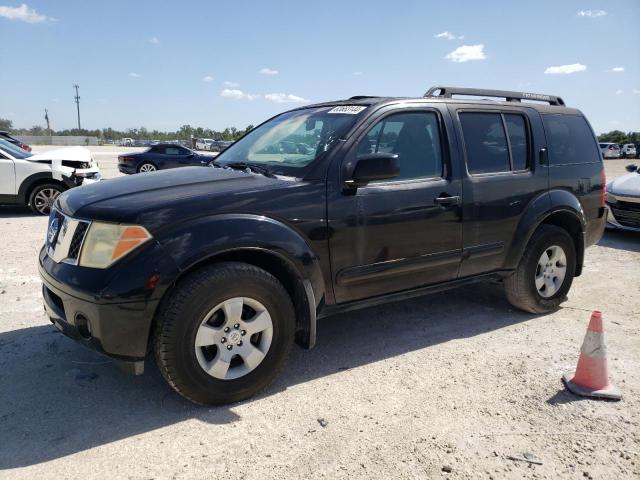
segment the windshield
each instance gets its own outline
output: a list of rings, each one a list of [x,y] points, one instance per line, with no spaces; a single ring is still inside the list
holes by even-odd
[[[351,107],[327,107],[303,109],[284,113],[256,128],[219,155],[215,162],[218,166],[238,162],[258,165],[266,167],[274,173],[297,176],[309,165],[326,152],[335,141],[343,136],[354,124],[366,107],[361,106]]]
[[[0,138],[0,148],[13,157],[17,159],[25,159],[32,156],[32,154],[26,151],[21,149],[15,145],[11,143],[6,140]]]

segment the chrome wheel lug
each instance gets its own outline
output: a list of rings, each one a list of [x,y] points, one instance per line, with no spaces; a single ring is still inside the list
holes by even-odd
[[[228,345],[227,348],[229,350],[231,350],[233,348],[232,345]]]
[[[240,326],[237,322],[234,326],[235,329],[239,329],[239,325]]]
[[[237,346],[242,346],[243,342],[240,340],[237,344]]]
[[[225,327],[224,330],[225,333],[229,332],[230,328],[229,327]]]
[[[222,342],[220,343],[224,343],[226,342],[226,338],[224,337],[222,337],[220,341]]]
[[[241,333],[241,335],[244,335],[242,336],[246,335],[246,331],[244,330],[242,330]]]

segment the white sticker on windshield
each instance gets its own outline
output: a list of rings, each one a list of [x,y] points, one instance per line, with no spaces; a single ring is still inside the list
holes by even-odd
[[[328,113],[343,114],[349,114],[354,115],[359,113],[367,107],[365,106],[358,106],[348,105],[346,106],[338,106],[331,109]]]

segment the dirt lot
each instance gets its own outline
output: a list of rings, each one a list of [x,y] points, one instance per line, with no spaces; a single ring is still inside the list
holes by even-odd
[[[257,398],[227,407],[203,408],[186,403],[167,386],[150,360],[144,377],[130,377],[115,369],[107,359],[81,347],[55,331],[43,313],[35,259],[44,237],[46,218],[31,216],[26,210],[0,210],[3,245],[0,272],[0,479],[62,478],[256,478],[569,478],[638,478],[640,474],[640,306],[640,235],[609,233],[587,252],[585,272],[576,281],[562,310],[538,317],[511,309],[497,285],[476,285],[407,302],[388,305],[326,319],[319,325],[318,346],[309,352],[295,348],[287,367],[272,386]],[[621,403],[579,399],[562,389],[561,373],[574,368],[591,309],[604,311],[611,375],[625,396]],[[115,175],[115,147],[102,147],[95,153],[107,177]],[[624,173],[624,161],[606,161],[609,177]],[[535,454],[542,466],[508,459],[525,453]]]

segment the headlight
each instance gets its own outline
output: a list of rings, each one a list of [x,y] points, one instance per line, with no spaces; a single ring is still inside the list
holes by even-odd
[[[108,267],[115,262],[152,238],[152,237],[144,227],[136,225],[128,225],[93,222],[90,227],[86,235],[80,256],[79,265],[84,267],[99,268],[103,269]]]

